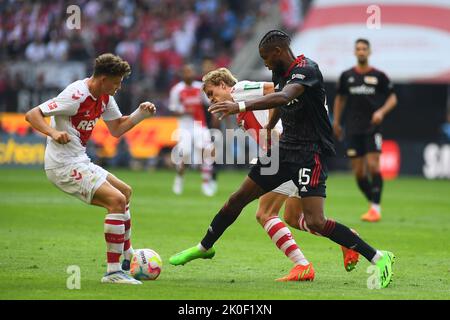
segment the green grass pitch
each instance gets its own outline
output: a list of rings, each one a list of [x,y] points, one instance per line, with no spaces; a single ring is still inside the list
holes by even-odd
[[[166,171],[148,172],[112,171],[133,187],[132,214],[132,242],[134,248],[152,248],[160,254],[163,260],[163,270],[158,280],[145,282],[142,286],[130,286],[101,284],[100,280],[105,270],[105,247],[103,229],[104,209],[87,205],[57,190],[46,178],[43,170],[14,169],[1,169],[0,176],[0,299],[274,299],[450,299],[450,182],[405,177],[385,183],[383,198],[383,220],[376,224],[363,223],[358,218],[368,207],[351,175],[331,173],[327,187],[326,215],[357,230],[364,239],[376,248],[392,250],[398,257],[394,266],[394,282],[387,289],[369,290],[366,285],[369,274],[365,271],[370,264],[363,258],[355,271],[348,273],[344,270],[340,248],[329,240],[298,231],[293,231],[295,239],[316,270],[316,280],[310,283],[277,283],[274,279],[284,275],[291,269],[291,263],[274,245],[255,219],[256,202],[250,204],[216,244],[216,256],[211,260],[196,260],[184,266],[174,267],[167,262],[170,255],[195,244],[203,237],[212,218],[227,198],[239,185],[245,176],[245,171],[221,172],[219,176],[219,193],[211,199],[200,194],[200,175],[196,172],[188,172],[185,182],[185,193],[177,198],[171,191],[173,172]],[[67,288],[67,268],[72,265],[79,265],[81,272],[81,289],[72,291]]]

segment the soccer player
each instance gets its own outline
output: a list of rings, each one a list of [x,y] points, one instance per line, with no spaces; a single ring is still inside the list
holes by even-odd
[[[189,64],[183,66],[182,73],[182,80],[173,87],[170,92],[169,104],[169,108],[175,115],[179,117],[178,124],[180,132],[178,144],[176,145],[177,151],[181,156],[178,163],[176,163],[176,174],[173,185],[173,191],[177,196],[183,193],[185,162],[191,163],[192,159],[196,164],[203,155],[204,148],[212,148],[211,137],[207,128],[204,104],[206,98],[202,91],[202,83],[195,80],[195,68]],[[211,159],[205,159],[205,161],[201,161],[202,183],[202,192],[207,196],[212,196],[215,194],[216,186],[212,178],[213,162]]]
[[[149,102],[144,102],[129,116],[122,116],[118,106],[113,96],[121,87],[122,79],[131,73],[130,65],[119,57],[112,54],[102,54],[95,59],[94,71],[92,77],[74,82],[68,86],[56,97],[45,102],[26,113],[26,119],[32,127],[47,135],[47,145],[45,153],[45,171],[48,178],[56,187],[86,203],[103,207],[108,211],[104,223],[104,230],[107,252],[107,272],[101,280],[102,283],[137,284],[142,284],[124,272],[130,269],[130,261],[133,251],[130,238],[131,232],[130,200],[132,191],[131,187],[109,172],[91,162],[86,153],[86,145],[96,124],[101,116],[104,120],[111,134],[115,137],[120,137],[144,119],[149,117],[156,112],[155,106]],[[46,122],[44,117],[51,117],[50,125]],[[123,253],[124,259],[121,266],[120,257]]]
[[[393,252],[375,250],[347,227],[324,216],[325,181],[327,177],[327,169],[323,161],[326,156],[335,154],[332,138],[332,128],[329,120],[322,75],[316,63],[302,55],[295,57],[290,48],[290,37],[282,31],[272,29],[260,40],[259,53],[265,64],[272,72],[276,92],[243,102],[224,101],[213,104],[209,109],[213,113],[222,113],[221,118],[241,112],[274,108],[277,116],[271,117],[268,128],[273,128],[278,117],[282,119],[283,131],[279,146],[279,170],[273,175],[264,174],[262,169],[271,164],[262,164],[260,160],[252,169],[238,190],[232,194],[228,200],[213,219],[204,237],[198,245],[187,249],[171,257],[170,262],[176,265],[181,265],[198,258],[212,258],[215,254],[214,244],[228,227],[234,222],[247,204],[279,186],[286,181],[292,180],[298,188],[301,197],[305,222],[308,228],[347,248],[350,248],[360,253],[378,269],[379,287],[386,287],[392,279]]]
[[[300,228],[301,224],[299,221],[303,218],[300,198],[298,194],[298,189],[292,181],[287,181],[275,189],[260,197],[256,214],[257,220],[268,234],[271,239],[280,250],[294,263],[294,267],[288,275],[276,281],[306,281],[313,280],[315,275],[313,265],[306,259],[294,240],[288,227],[278,217],[281,207],[285,203],[284,218],[288,225],[300,230],[307,231],[309,230]],[[227,68],[220,68],[206,74],[203,78],[203,89],[211,103],[226,101],[232,101],[237,102],[250,100],[274,92],[274,82],[264,82],[238,81]],[[246,111],[238,114],[237,121],[241,128],[248,131],[263,149],[266,141],[260,141],[260,130],[266,127],[274,109],[265,110]],[[359,254],[352,250],[342,247],[344,255],[344,265],[346,270],[350,271],[354,269],[358,260]],[[282,133],[281,121],[277,121],[274,129],[278,133]]]
[[[358,186],[369,202],[369,211],[360,217],[363,221],[374,222],[381,220],[381,209],[380,204],[383,184],[383,180],[380,171],[380,157],[382,142],[381,125],[385,116],[397,105],[397,99],[393,90],[393,86],[386,74],[370,66],[368,60],[370,53],[370,42],[365,39],[358,39],[355,43],[355,55],[357,59],[357,66],[343,72],[340,77],[337,92],[334,103],[334,113],[333,130],[338,139],[343,139],[343,130],[341,126],[341,117],[345,106],[347,113],[345,120],[345,130],[347,150],[347,156],[351,158],[352,169],[356,178]]]

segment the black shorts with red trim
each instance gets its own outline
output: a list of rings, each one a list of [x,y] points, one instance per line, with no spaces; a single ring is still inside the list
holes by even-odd
[[[297,163],[281,162],[278,169],[275,174],[268,174],[260,169],[271,167],[271,163],[262,162],[259,160],[252,168],[248,175],[251,179],[263,189],[268,192],[276,188],[283,183],[287,181],[292,180],[299,190],[299,194],[301,198],[315,196],[326,197],[326,191],[327,167],[324,161],[324,157],[317,153],[305,152],[298,151],[301,152],[302,161]]]

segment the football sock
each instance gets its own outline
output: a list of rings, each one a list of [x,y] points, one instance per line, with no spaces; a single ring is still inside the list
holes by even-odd
[[[206,250],[210,249],[223,233],[237,218],[242,209],[234,210],[232,211],[239,211],[236,213],[230,212],[231,210],[227,208],[227,203],[216,215],[213,219],[210,225],[206,234],[200,243]]]
[[[203,183],[207,183],[212,180],[213,165],[208,163],[210,161],[204,160],[201,166],[202,180]]]
[[[365,196],[370,203],[371,203],[373,194],[372,193],[372,188],[371,184],[368,179],[368,177],[362,177],[364,178],[357,177],[357,182],[358,186],[361,191]]]
[[[372,261],[372,260],[376,254],[376,250],[363,241],[359,236],[354,233],[347,227],[328,218],[323,229],[320,233],[324,236],[337,243],[347,248],[354,250],[358,252],[365,257],[368,261]]]
[[[384,257],[383,256],[382,252],[381,252],[377,250],[375,255],[370,262],[373,264],[376,264],[380,258]]]
[[[383,185],[383,181],[382,177],[380,173],[379,173],[372,175],[372,186],[371,190],[372,196],[372,202],[376,204],[380,204],[381,198],[382,189]]]
[[[273,242],[294,264],[299,265],[308,265],[309,263],[297,245],[295,240],[293,238],[290,231],[277,215],[268,219],[264,225],[264,228]]]
[[[197,246],[197,247],[200,251],[205,252],[207,251],[207,249],[203,247],[201,243],[200,242]]]
[[[107,271],[108,273],[117,271],[121,270],[120,257],[123,252],[124,244],[124,239],[125,227],[124,223],[125,219],[125,215],[117,213],[106,214],[104,225],[104,231],[107,249]]]
[[[124,224],[125,228],[124,241],[124,259],[131,260],[132,255],[134,251],[131,244],[131,223],[130,204],[128,203],[126,207],[125,218]]]
[[[381,214],[381,206],[378,204],[372,203],[371,206],[372,209]]]

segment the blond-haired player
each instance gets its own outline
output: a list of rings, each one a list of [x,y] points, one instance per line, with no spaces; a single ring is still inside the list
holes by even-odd
[[[292,181],[287,181],[272,191],[260,197],[256,217],[258,221],[278,248],[294,263],[294,267],[288,275],[276,280],[281,281],[306,281],[314,279],[315,273],[312,265],[305,257],[293,238],[288,228],[279,217],[279,212],[283,204],[285,204],[284,219],[289,226],[318,235],[318,233],[311,232],[306,225],[303,217],[301,200],[299,196],[298,189]],[[237,102],[250,100],[274,92],[274,83],[267,82],[238,81],[227,68],[220,68],[210,72],[203,77],[203,89],[211,103],[215,103],[227,100]],[[268,110],[256,110],[239,113],[237,117],[238,124],[245,130],[249,131],[259,144],[263,147],[264,141],[259,141],[259,130],[269,128],[274,129],[281,134],[283,129],[280,121],[273,123],[272,115],[275,109]],[[344,265],[346,270],[350,271],[354,269],[359,257],[357,252],[342,247],[344,255]]]
[[[104,229],[107,251],[107,272],[100,282],[107,283],[141,284],[123,271],[129,269],[129,264],[133,251],[130,240],[131,230],[131,221],[129,205],[132,191],[131,187],[104,169],[92,163],[86,153],[86,145],[96,124],[101,116],[104,120],[111,134],[115,137],[121,136],[144,119],[156,113],[156,107],[150,102],[141,103],[137,109],[129,116],[123,116],[113,96],[121,87],[122,79],[131,73],[130,65],[119,57],[112,54],[103,54],[96,58],[93,75],[89,78],[76,81],[68,86],[56,97],[45,102],[26,113],[26,119],[34,128],[47,135],[47,145],[45,155],[45,171],[48,178],[59,189],[78,198],[86,203],[103,207],[108,211],[104,223]],[[50,125],[45,121],[44,117],[51,117]],[[120,257],[123,253],[124,259],[121,266]]]

